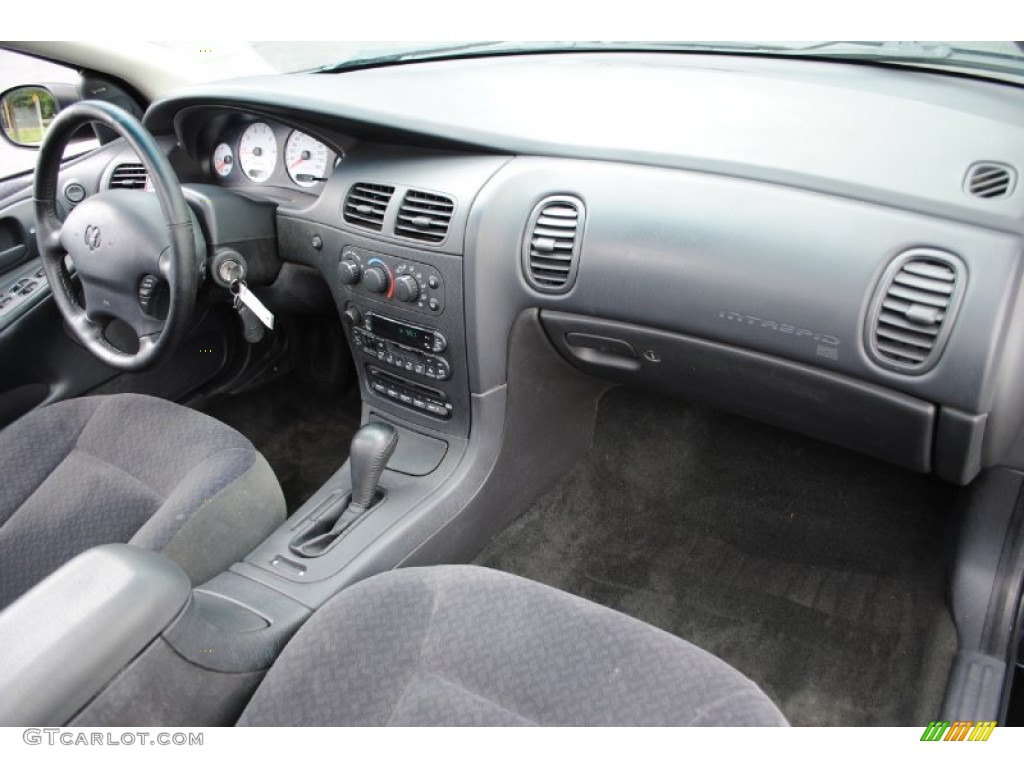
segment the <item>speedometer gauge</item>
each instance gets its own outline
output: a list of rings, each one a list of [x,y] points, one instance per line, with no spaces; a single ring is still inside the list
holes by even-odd
[[[215,148],[212,158],[213,167],[217,175],[221,177],[225,177],[229,176],[234,166],[234,160],[233,153],[229,145],[225,143],[221,143]]]
[[[285,162],[288,173],[292,180],[297,184],[304,187],[312,186],[325,176],[328,162],[328,149],[323,143],[312,137],[299,131],[293,131],[286,142],[285,153]]]
[[[277,160],[277,140],[271,127],[265,123],[257,122],[248,126],[240,138],[238,150],[238,161],[242,170],[249,179],[255,182],[262,182],[269,178],[275,168]]]

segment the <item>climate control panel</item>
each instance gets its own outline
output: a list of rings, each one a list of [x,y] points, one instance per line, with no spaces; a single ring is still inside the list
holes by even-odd
[[[404,308],[430,315],[439,315],[444,311],[445,301],[444,281],[439,270],[429,265],[353,246],[344,246],[337,268],[337,279],[355,294],[380,301],[394,302]]]

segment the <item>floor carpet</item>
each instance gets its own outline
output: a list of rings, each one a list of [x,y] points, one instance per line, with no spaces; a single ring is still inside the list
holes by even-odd
[[[592,450],[568,475],[478,556],[475,563],[526,576],[609,606],[668,631],[718,655],[758,683],[795,725],[920,725],[936,719],[955,646],[955,632],[945,603],[947,530],[956,489],[930,477],[914,474],[831,446],[725,414],[619,389],[602,400]]]
[[[360,405],[358,388],[352,386],[342,393],[289,376],[240,394],[221,396],[203,406],[202,410],[236,429],[252,441],[274,470],[283,489],[289,514],[298,509],[347,459],[352,436],[359,427]]]

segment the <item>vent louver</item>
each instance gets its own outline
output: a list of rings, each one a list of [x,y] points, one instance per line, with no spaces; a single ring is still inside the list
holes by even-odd
[[[146,189],[148,181],[148,175],[143,164],[135,163],[124,163],[116,166],[111,174],[107,185],[107,189]]]
[[[959,259],[947,253],[923,249],[902,254],[886,270],[873,303],[867,333],[868,347],[876,361],[888,368],[908,373],[922,373],[936,365],[953,325],[965,282],[966,271]]]
[[[381,231],[387,207],[394,192],[394,187],[390,186],[370,183],[357,183],[351,187],[343,205],[343,218],[347,223],[376,231]]]
[[[583,202],[576,198],[565,196],[554,196],[541,201],[530,216],[523,245],[523,264],[527,280],[538,291],[549,293],[564,293],[571,289],[576,277],[583,232],[585,213]]]
[[[968,170],[965,185],[967,191],[970,195],[987,199],[1001,198],[1009,195],[1012,191],[1015,184],[1016,174],[1012,167],[999,163],[977,163]]]
[[[441,243],[446,239],[454,208],[454,201],[447,196],[410,189],[406,193],[398,212],[394,235],[429,243]]]

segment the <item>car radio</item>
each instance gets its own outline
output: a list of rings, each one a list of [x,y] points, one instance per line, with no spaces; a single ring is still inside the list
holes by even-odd
[[[450,363],[441,354],[447,349],[447,339],[440,331],[411,324],[371,312],[362,315],[351,305],[346,314],[352,325],[353,342],[356,349],[384,364],[408,373],[443,382],[451,377]]]

